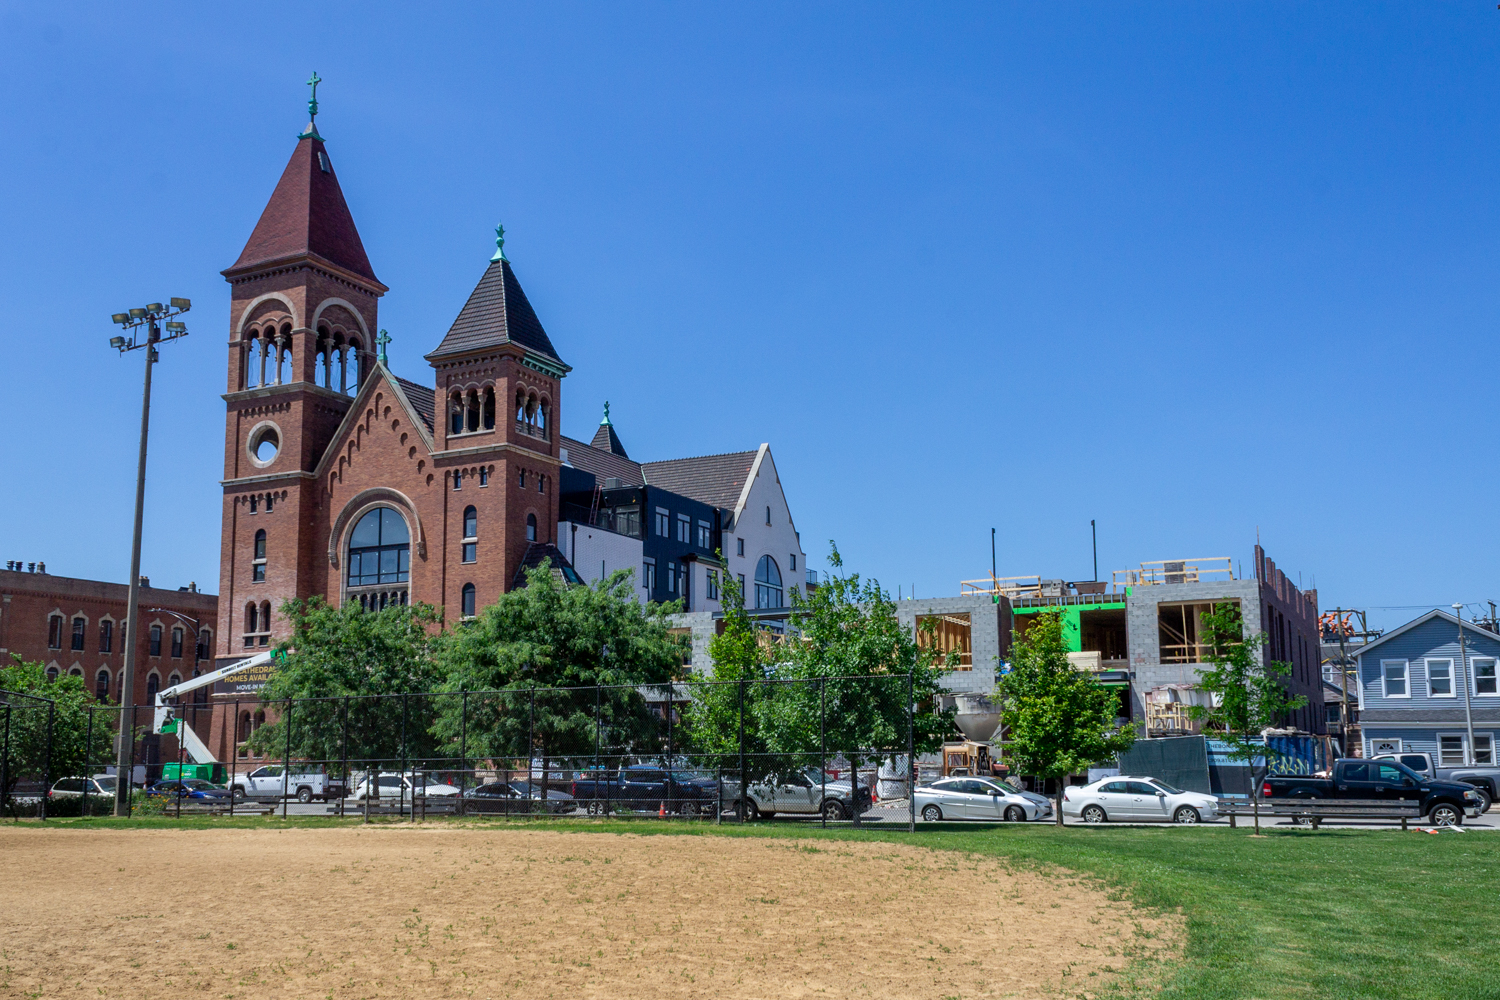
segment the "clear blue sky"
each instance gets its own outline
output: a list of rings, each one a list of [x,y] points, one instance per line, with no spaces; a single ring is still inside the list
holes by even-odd
[[[122,581],[127,573],[140,361],[109,350],[109,313],[174,294],[193,298],[189,339],[165,348],[157,376],[143,569],[157,585],[217,587],[228,288],[217,273],[236,259],[305,122],[306,77],[322,75],[320,124],[376,272],[392,289],[380,306],[395,369],[415,379],[483,269],[502,219],[517,272],[572,374],[564,385],[563,431],[587,438],[606,398],[631,456],[647,460],[771,445],[814,567],[834,537],[854,568],[923,595],[947,594],[989,569],[989,527],[999,527],[1000,573],[1090,578],[1089,518],[1098,518],[1100,573],[1155,559],[1228,554],[1248,565],[1257,530],[1277,562],[1334,604],[1370,607],[1386,626],[1411,616],[1400,606],[1500,599],[1496,560],[1495,384],[1500,165],[1500,13],[1492,3],[1358,4],[532,5],[173,5],[1,5],[0,300],[5,307],[3,553],[65,574]]]

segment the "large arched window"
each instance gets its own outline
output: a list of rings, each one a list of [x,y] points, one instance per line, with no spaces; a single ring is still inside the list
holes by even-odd
[[[377,507],[364,514],[355,525],[349,539],[347,582],[351,599],[359,599],[362,606],[377,609],[392,605],[407,605],[407,588],[410,572],[410,532],[405,520],[396,510],[388,507]]]
[[[476,612],[476,589],[473,583],[468,583],[463,586],[461,593],[461,598],[462,616],[465,618],[471,618],[475,616]]]
[[[146,704],[150,705],[154,705],[156,700],[156,696],[160,688],[160,676],[154,671],[149,674],[147,682]]]
[[[98,701],[103,702],[108,700],[109,694],[110,671],[106,668],[101,668],[98,672],[96,676],[95,694]]]
[[[537,520],[535,514],[528,514],[526,522],[526,537],[528,541],[537,541]]]
[[[779,608],[784,606],[783,601],[782,578],[775,560],[769,554],[761,557],[757,567],[755,576],[756,592],[756,608]]]

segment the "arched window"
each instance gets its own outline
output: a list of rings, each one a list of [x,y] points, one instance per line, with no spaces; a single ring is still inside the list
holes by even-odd
[[[463,515],[462,562],[467,563],[477,562],[477,512],[475,507],[471,505],[465,508]]]
[[[454,392],[450,398],[450,422],[449,433],[456,435],[464,432],[464,413],[463,400],[460,393]]]
[[[52,649],[62,649],[64,618],[59,615],[51,615],[49,619],[48,647]]]
[[[147,683],[146,704],[153,705],[156,703],[156,696],[160,688],[160,677],[154,670],[148,676]]]
[[[410,532],[404,519],[396,510],[388,507],[376,507],[360,517],[349,537],[347,586],[352,589],[408,583],[410,571]],[[393,603],[404,604],[406,588],[402,587]],[[379,602],[383,607],[390,599]]]
[[[246,711],[241,713],[238,729],[238,742],[242,743],[248,740],[252,732],[252,718],[250,712]]]
[[[783,607],[782,577],[777,564],[771,556],[765,554],[758,562],[755,576],[756,590],[756,608],[778,608]]]
[[[176,672],[173,672],[168,679],[168,687],[174,687],[182,683],[182,679],[180,674]]]
[[[482,425],[484,429],[489,430],[493,429],[495,425],[496,405],[494,388],[485,388],[482,404]]]
[[[244,616],[244,644],[246,648],[253,647],[256,643],[256,637],[259,632],[259,607],[254,603],[248,603],[245,609]]]
[[[535,514],[528,514],[526,522],[526,539],[533,542],[537,540],[537,520]]]
[[[547,416],[549,408],[549,404],[544,400],[538,402],[535,418],[537,429],[545,433],[547,426]]]
[[[96,677],[95,694],[97,700],[102,702],[107,700],[109,696],[109,691],[110,671],[106,668],[101,668],[97,673]]]
[[[48,666],[45,672],[46,677],[49,682],[57,679],[59,675],[59,669],[55,666]]]
[[[184,640],[184,630],[179,627],[174,627],[172,631],[171,642],[171,656],[174,658],[181,658],[183,654]]]
[[[83,673],[81,668],[75,665],[68,670],[69,676],[82,677]]]
[[[466,618],[471,618],[475,616],[476,612],[476,589],[473,583],[468,583],[463,586],[461,593],[461,598],[462,616]]]
[[[75,651],[82,651],[84,648],[86,625],[86,619],[80,616],[72,618],[71,649]]]
[[[195,659],[199,661],[208,659],[211,655],[212,651],[212,634],[211,630],[207,628],[202,628],[198,634],[195,652]]]
[[[150,628],[149,637],[149,655],[155,657],[160,657],[162,650],[162,629],[160,625],[153,624]]]
[[[113,620],[100,620],[99,627],[99,651],[102,653],[108,653],[112,651],[113,628]]]
[[[470,390],[466,396],[467,429],[471,432],[477,432],[480,428],[481,418],[479,397],[476,390]]]
[[[252,582],[264,582],[266,577],[267,553],[267,533],[265,529],[259,529],[254,536],[252,566]]]
[[[196,705],[205,705],[208,701],[210,685],[205,685],[196,689],[193,693],[193,700]],[[196,668],[193,672],[193,678],[201,677],[201,671]]]
[[[259,639],[259,645],[264,646],[268,645],[272,626],[271,619],[271,606],[269,601],[262,601],[260,608],[260,619],[261,633]]]
[[[516,422],[520,424],[524,423],[526,416],[526,395],[524,389],[518,389],[516,396],[516,401],[515,405],[516,411]]]

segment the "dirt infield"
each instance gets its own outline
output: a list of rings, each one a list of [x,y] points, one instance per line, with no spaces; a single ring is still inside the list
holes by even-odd
[[[586,998],[1023,997],[1098,989],[1133,956],[1161,956],[1181,939],[1178,921],[1145,917],[1080,879],[1010,868],[994,859],[892,844],[702,836],[647,836],[431,826],[426,828],[146,831],[0,831],[0,997],[363,997]]]

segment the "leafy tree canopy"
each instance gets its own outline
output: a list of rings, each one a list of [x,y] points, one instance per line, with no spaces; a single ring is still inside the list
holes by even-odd
[[[117,714],[109,711],[96,711],[89,742],[89,707],[97,702],[85,689],[83,678],[65,674],[48,681],[44,665],[11,654],[12,663],[0,669],[0,689],[33,698],[16,697],[0,694],[0,703],[9,704],[9,767],[6,792],[10,792],[21,778],[42,780],[44,762],[48,761],[49,706],[33,697],[52,701],[50,762],[46,766],[48,781],[71,776],[87,776],[114,762],[112,743]]]

